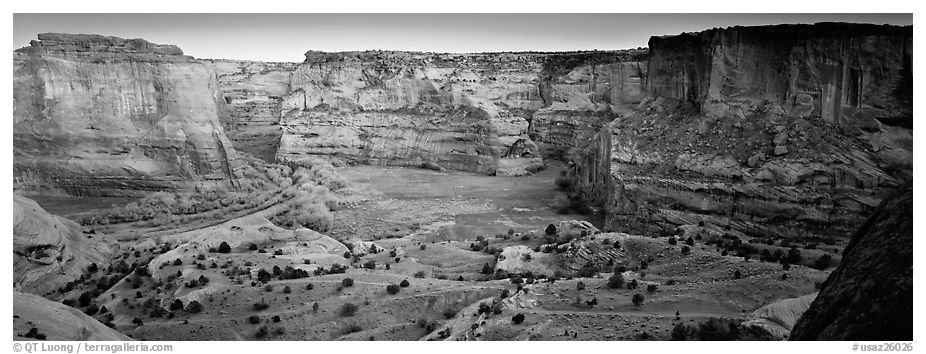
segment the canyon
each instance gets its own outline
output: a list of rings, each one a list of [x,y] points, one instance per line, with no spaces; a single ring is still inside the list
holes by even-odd
[[[574,52],[434,53],[389,51],[309,52],[297,63],[192,58],[175,46],[97,35],[47,33],[14,53],[14,285],[24,313],[46,299],[79,308],[72,315],[99,339],[145,339],[411,340],[714,339],[702,328],[729,323],[738,339],[828,339],[846,328],[862,333],[830,309],[860,283],[880,301],[913,300],[907,289],[881,292],[852,273],[886,274],[859,249],[899,255],[891,282],[912,285],[912,248],[906,243],[912,204],[894,194],[912,181],[912,27],[823,23],[715,29],[650,39],[648,48]],[[908,314],[902,309],[878,312],[863,327]],[[528,315],[525,323],[512,325],[512,314]]]

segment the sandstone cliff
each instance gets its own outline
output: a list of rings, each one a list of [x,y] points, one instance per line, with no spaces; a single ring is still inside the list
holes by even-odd
[[[32,200],[18,195],[14,195],[13,206],[13,271],[14,289],[41,295],[56,290],[65,284],[82,276],[93,263],[100,267],[107,264],[116,246],[114,241],[101,234],[89,234],[81,232],[80,227],[77,223],[57,216],[50,215]]]
[[[559,155],[579,137],[593,132],[595,127],[613,118],[610,114],[620,111],[642,98],[645,52],[604,52],[588,54],[506,53],[467,54],[447,54],[373,51],[335,53],[307,52],[305,61],[291,73],[290,93],[284,97],[281,110],[282,135],[277,159],[295,159],[311,155],[325,155],[351,162],[434,167],[502,174],[521,174],[542,165],[542,157]]]
[[[677,226],[701,224],[709,231],[764,241],[797,238],[806,243],[834,245],[850,230],[854,230],[890,190],[912,175],[912,131],[894,122],[912,119],[897,88],[902,86],[901,69],[910,44],[907,28],[842,25],[831,25],[736,28],[652,39],[647,85],[651,97],[601,130],[574,155],[571,175],[585,198],[603,206],[606,212],[606,230],[652,235],[673,231]],[[809,87],[810,83],[827,82],[829,73],[820,67],[825,61],[847,72],[865,72],[852,101],[826,101],[844,103],[838,116],[818,106],[801,108],[793,102],[813,90],[825,90],[824,86]],[[831,28],[845,28],[838,37]]]
[[[851,242],[843,254],[843,260],[823,284],[818,296],[795,325],[791,335],[791,340],[900,340],[909,341],[913,338],[913,187],[911,183],[900,189],[897,194],[886,200],[852,237]]]
[[[14,52],[14,176],[17,188],[56,190],[78,195],[131,195],[139,191],[184,187],[195,181],[214,183],[234,183],[238,164],[236,154],[219,121],[217,107],[222,99],[215,73],[211,65],[186,56],[175,46],[153,44],[140,39],[125,39],[95,35],[42,34],[30,45]]]

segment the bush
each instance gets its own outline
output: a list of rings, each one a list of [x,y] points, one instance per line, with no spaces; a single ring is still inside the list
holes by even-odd
[[[647,292],[652,293],[653,293],[657,291],[657,285],[655,284],[648,284],[647,287]]]
[[[424,278],[426,277],[426,273],[423,271],[417,271],[414,275],[415,278]]]
[[[589,264],[588,264],[584,266],[578,271],[577,276],[585,278],[588,278],[593,277],[597,275],[598,271],[595,267]]]
[[[252,243],[249,246],[249,250],[254,251],[258,250],[258,246],[256,244]]]
[[[199,302],[197,300],[193,300],[187,305],[186,310],[187,312],[192,313],[198,313],[202,311],[203,309],[203,305]]]
[[[254,309],[258,311],[266,309],[270,306],[269,305],[264,299],[260,299],[262,300],[258,302],[253,304]]]
[[[553,224],[549,224],[545,229],[545,234],[551,236],[556,235],[558,231],[556,226]]]
[[[833,260],[831,255],[827,254],[824,254],[814,261],[813,268],[820,270],[824,270],[828,268],[832,265]]]
[[[675,236],[670,236],[668,239],[668,243],[671,245],[675,245],[677,244],[677,240]]]
[[[350,287],[354,285],[354,282],[352,278],[343,278],[341,284],[344,287]]]
[[[617,289],[623,287],[624,285],[624,279],[621,273],[617,272],[615,272],[608,280],[607,284],[609,288],[613,289]]]
[[[227,242],[223,241],[218,248],[219,253],[229,253],[231,252],[231,248],[229,244]]]
[[[643,295],[639,293],[635,294],[634,294],[632,298],[632,303],[637,307],[641,306],[643,303],[645,299]]]
[[[511,320],[513,324],[517,325],[522,324],[525,319],[525,318],[524,314],[520,313],[517,314],[513,316],[512,316]]]
[[[170,308],[171,311],[175,311],[180,310],[184,308],[184,306],[183,302],[179,299],[176,299],[171,303]]]
[[[264,288],[264,290],[268,292],[272,292],[274,289],[273,285],[269,284],[267,284]]]
[[[260,317],[256,315],[251,315],[248,319],[249,323],[254,324],[259,324],[261,321]]]
[[[314,288],[314,287],[313,283],[307,283],[305,289],[308,290],[313,290]]]
[[[687,245],[686,245],[682,247],[681,252],[682,255],[689,255],[691,252],[691,248]]]
[[[419,248],[421,250],[426,250],[426,248],[427,248],[425,244],[421,244]]]
[[[584,290],[585,288],[585,283],[581,281],[579,281],[578,283],[577,281],[576,288],[578,290]]]
[[[182,260],[178,258],[179,259],[175,259],[173,263],[174,266],[179,266],[183,264]]]
[[[443,312],[443,316],[447,319],[453,318],[456,314],[458,312],[452,309],[448,308]]]
[[[742,276],[742,274],[740,270],[735,270],[733,274],[734,279],[740,279]]]
[[[265,326],[261,326],[255,334],[256,337],[259,338],[263,338],[267,336],[269,332],[268,329],[269,328]]]
[[[290,286],[288,285],[284,287],[283,292],[283,293],[288,294],[292,292],[292,290]]]
[[[347,317],[354,316],[354,315],[358,309],[357,305],[356,305],[352,303],[346,303],[341,306],[339,313],[342,317]]]
[[[397,294],[400,290],[400,286],[396,284],[391,284],[386,286],[386,289],[389,294]]]
[[[500,294],[500,298],[502,298],[502,299],[506,298],[510,295],[510,291],[507,289],[503,289],[501,293]]]
[[[350,251],[345,251],[343,254],[343,258],[347,259],[351,258],[352,255]]]
[[[375,269],[376,265],[375,261],[371,261],[373,260],[369,261],[368,261],[363,264],[363,267],[367,269]]]
[[[638,284],[639,285],[636,279],[634,279],[627,283],[627,289],[632,290],[638,288]]]
[[[494,270],[493,266],[492,268],[487,262],[485,263],[484,264],[481,273],[486,275],[493,274]]]
[[[399,286],[402,287],[408,287],[410,284],[407,279],[405,279],[399,283]]]

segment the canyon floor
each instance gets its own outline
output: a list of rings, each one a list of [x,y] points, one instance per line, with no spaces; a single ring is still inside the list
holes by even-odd
[[[760,318],[752,312],[774,301],[811,294],[828,273],[795,264],[785,272],[780,264],[722,254],[720,249],[701,242],[669,244],[666,239],[596,231],[596,216],[557,213],[552,206],[556,193],[555,178],[565,166],[554,164],[536,174],[524,177],[494,177],[468,173],[372,166],[339,167],[349,186],[338,192],[346,206],[334,211],[334,227],[323,235],[307,237],[278,228],[256,213],[207,227],[187,229],[175,235],[160,230],[157,237],[120,238],[120,251],[112,262],[147,263],[151,277],[130,275],[95,297],[105,309],[94,316],[124,334],[140,340],[442,340],[612,340],[671,339],[673,328],[686,323],[694,327],[711,317],[739,323]],[[603,250],[615,248],[624,283],[634,282],[637,286],[609,286],[610,272],[582,274],[568,268],[582,253],[572,249]],[[46,197],[36,199],[52,212],[67,216],[83,210],[131,201],[126,199]],[[569,252],[539,252],[546,243],[545,227],[558,224],[564,234],[569,225],[581,225],[591,231],[572,235]],[[152,307],[169,305],[176,300],[187,305],[196,300],[202,309],[173,309],[168,313],[153,314]],[[209,245],[243,236],[225,253]],[[499,277],[495,268],[530,274],[526,277]],[[77,287],[62,296],[74,298],[89,287]],[[348,252],[337,242],[323,242],[328,236],[353,248]],[[514,315],[524,315],[523,323],[513,324]],[[636,305],[632,298],[638,294],[646,299]],[[291,276],[295,270],[306,271],[300,276]],[[273,234],[267,238],[257,237],[261,232]]]

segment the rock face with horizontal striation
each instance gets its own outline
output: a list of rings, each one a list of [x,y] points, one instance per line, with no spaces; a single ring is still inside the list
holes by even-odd
[[[226,133],[238,152],[247,153],[272,163],[280,144],[282,133],[280,126],[283,100],[291,91],[290,82],[292,73],[298,63],[285,63],[221,60],[210,60],[216,71],[225,102],[223,109],[220,113]]]
[[[82,232],[79,225],[73,221],[49,214],[35,202],[25,197],[14,194],[13,205],[13,265],[14,289],[44,295],[82,276],[92,264],[102,267],[107,264],[116,247],[115,242],[102,234],[90,234]]]
[[[444,168],[505,175],[517,175],[537,169],[543,164],[542,158],[564,150],[580,136],[593,130],[588,123],[608,121],[608,116],[640,100],[642,89],[640,58],[646,53],[604,52],[592,54],[556,55],[541,53],[447,54],[373,51],[333,53],[307,52],[305,61],[292,72],[290,85],[291,91],[283,100],[281,125],[283,133],[277,159],[294,159],[314,155],[324,155],[352,162]],[[520,152],[515,155],[510,153],[514,147]]]
[[[835,125],[853,125],[864,129],[877,128],[876,119],[909,119],[912,108],[912,86],[907,86],[912,80],[912,26],[900,26],[833,23],[819,23],[812,25],[787,25],[725,28],[650,39],[650,75],[646,86],[652,95],[687,101],[696,104],[706,116],[722,118],[741,116],[769,104],[776,105],[793,118],[818,118]]]
[[[186,56],[175,46],[154,44],[140,39],[125,39],[94,35],[40,34],[38,40],[14,52],[13,92],[14,106],[14,176],[17,187],[26,189],[55,190],[77,195],[132,195],[142,191],[185,187],[194,182],[213,184],[234,184],[239,164],[230,140],[226,137],[218,116],[218,106],[223,103],[215,73],[211,65]]]
[[[822,285],[818,296],[795,325],[791,335],[791,340],[898,340],[909,341],[913,339],[913,185],[909,184],[901,188],[897,194],[886,200],[853,236],[851,242],[843,253],[842,261]]]
[[[678,226],[700,224],[707,229],[740,237],[777,240],[798,235],[806,242],[844,244],[848,233],[857,228],[891,190],[912,176],[912,131],[896,121],[912,119],[903,95],[896,90],[903,84],[902,65],[909,53],[909,28],[838,24],[807,26],[738,27],[670,37],[653,38],[646,84],[649,96],[638,107],[614,120],[580,148],[569,171],[581,195],[605,208],[605,230],[651,235],[670,233]],[[825,91],[827,86],[806,86],[831,79],[826,63],[839,63],[842,73],[860,72],[864,78],[853,101],[844,101],[839,118],[816,106],[803,113],[791,103],[810,90]],[[873,114],[867,123],[859,125],[862,110]],[[854,58],[844,62],[848,52]]]

